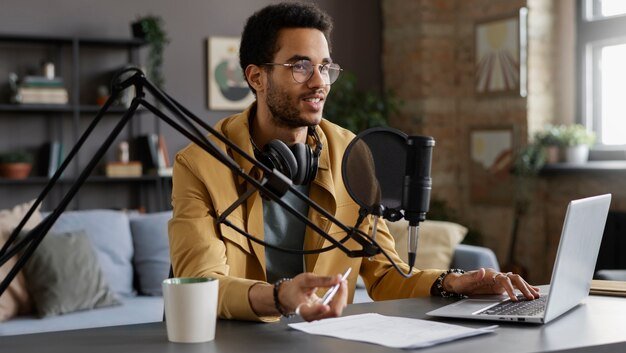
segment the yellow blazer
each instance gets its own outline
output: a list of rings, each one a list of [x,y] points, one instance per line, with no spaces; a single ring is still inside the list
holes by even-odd
[[[257,282],[266,281],[265,247],[249,240],[231,228],[216,222],[216,217],[229,207],[248,186],[244,180],[195,144],[190,144],[176,155],[173,173],[172,203],[174,211],[169,224],[170,257],[176,277],[214,277],[219,279],[219,314],[220,318],[249,320],[272,321],[277,317],[259,317],[251,308],[248,298],[249,288]],[[369,294],[374,300],[380,300],[429,295],[431,286],[442,270],[418,270],[409,280],[401,277],[381,253],[371,260],[360,258],[349,258],[338,248],[324,253],[304,256],[305,271],[321,275],[335,275],[353,267],[348,279],[349,303],[353,300],[356,280],[359,273],[363,278]],[[317,175],[310,188],[310,198],[346,225],[355,226],[359,207],[350,197],[342,181],[341,164],[344,151],[355,134],[323,119],[317,129],[323,147]],[[264,238],[262,201],[257,191],[228,217],[229,221],[260,239]],[[214,127],[244,151],[253,156],[248,120],[253,105],[245,111],[222,120]],[[342,239],[346,233],[310,207],[307,217],[337,240]],[[377,241],[397,263],[402,263],[394,249],[394,242],[384,222],[378,222]],[[258,178],[259,172],[252,164],[213,136],[212,141],[234,159],[245,172]],[[304,241],[304,250],[318,249],[332,244],[307,226]],[[356,249],[361,248],[354,240],[345,242],[347,248]],[[370,219],[363,222],[361,229],[369,233]],[[401,264],[405,273],[409,266]]]

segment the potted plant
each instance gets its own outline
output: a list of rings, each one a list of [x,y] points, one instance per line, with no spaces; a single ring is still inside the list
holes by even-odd
[[[587,162],[590,147],[595,141],[595,134],[587,130],[586,127],[580,124],[574,124],[563,127],[562,138],[565,148],[565,162],[570,163],[581,164]]]
[[[560,148],[564,146],[563,135],[563,126],[558,126],[548,125],[544,131],[537,132],[535,135],[535,143],[541,146],[545,149],[545,163],[555,163],[559,162],[560,158]]]
[[[356,82],[356,76],[349,72],[344,71],[341,76],[334,84],[324,108],[324,116],[329,120],[357,134],[366,129],[379,126],[387,126],[389,117],[398,111],[401,102],[389,91],[382,94],[370,91],[365,92],[357,89]]]
[[[31,154],[24,151],[14,151],[0,154],[0,176],[9,179],[24,179],[28,177],[32,168],[33,158]]]
[[[163,57],[163,53],[165,46],[169,43],[169,39],[163,27],[163,19],[159,16],[148,15],[148,16],[141,17],[131,24],[132,33],[135,38],[144,39],[150,45],[147,67],[147,75],[156,86],[160,88],[163,86],[164,82],[162,71]]]

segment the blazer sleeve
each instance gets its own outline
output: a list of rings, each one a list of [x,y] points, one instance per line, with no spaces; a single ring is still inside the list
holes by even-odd
[[[259,317],[253,310],[249,302],[248,293],[251,287],[257,283],[265,283],[261,281],[229,276],[230,269],[226,255],[226,247],[219,234],[216,217],[211,198],[206,186],[198,175],[198,167],[189,161],[183,153],[179,153],[176,157],[173,170],[173,183],[172,194],[173,216],[168,225],[168,229],[170,248],[170,255],[175,277],[210,277],[217,278],[219,282],[218,314],[220,318],[259,321],[277,321],[278,317]]]
[[[388,259],[382,254],[377,254],[371,261],[366,259],[362,261],[360,272],[366,286],[369,295],[374,301],[414,297],[420,297],[429,296],[431,287],[439,275],[446,270],[436,269],[413,269],[413,274],[410,278],[406,278],[399,274]],[[382,248],[406,274],[409,268],[399,257],[395,249],[394,239],[390,234],[385,222],[378,222],[377,236],[376,240]],[[371,223],[370,225],[370,235],[371,233]]]

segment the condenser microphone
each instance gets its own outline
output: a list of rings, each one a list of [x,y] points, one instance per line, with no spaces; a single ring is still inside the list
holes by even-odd
[[[424,136],[409,136],[407,141],[406,167],[405,171],[402,196],[402,208],[404,211],[404,218],[409,222],[408,231],[408,265],[412,268],[415,263],[417,247],[419,227],[419,222],[426,220],[426,214],[429,209],[430,196],[432,187],[431,171],[432,151],[436,141],[432,137]]]

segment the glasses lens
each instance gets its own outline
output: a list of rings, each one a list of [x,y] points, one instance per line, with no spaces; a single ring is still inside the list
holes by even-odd
[[[328,80],[328,84],[331,84],[335,82],[339,76],[341,69],[339,65],[335,63],[331,63],[326,65],[325,65],[327,72]]]
[[[308,81],[313,75],[314,65],[308,60],[301,60],[296,62],[291,66],[292,70],[292,74],[295,81],[299,83],[303,83]],[[327,63],[329,64],[319,65],[319,70],[321,75],[323,79],[326,84],[330,84],[334,83],[337,79],[341,71],[341,69],[339,65],[335,63]]]
[[[302,60],[295,62],[292,66],[292,74],[295,81],[299,83],[303,83],[307,81],[311,76],[313,72],[313,67],[312,63],[308,60]]]

